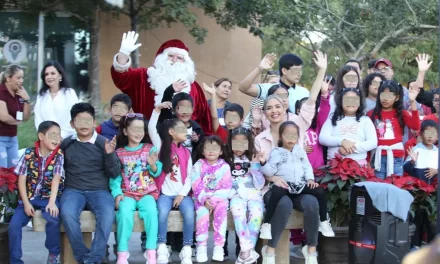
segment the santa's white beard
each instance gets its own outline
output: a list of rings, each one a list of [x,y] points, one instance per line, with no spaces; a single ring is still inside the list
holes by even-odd
[[[156,93],[155,100],[155,105],[160,104],[162,100],[165,89],[177,80],[181,80],[185,82],[187,86],[182,92],[190,93],[191,85],[194,82],[196,74],[194,64],[189,57],[185,57],[185,62],[176,62],[173,64],[168,58],[168,54],[161,54],[157,56],[153,67],[148,68],[147,73],[149,78],[148,79],[152,89],[154,89]]]

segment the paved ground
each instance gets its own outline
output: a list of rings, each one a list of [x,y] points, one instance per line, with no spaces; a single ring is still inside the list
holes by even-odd
[[[40,233],[34,232],[28,227],[24,227],[23,232],[23,260],[25,264],[46,264],[47,256],[48,252],[44,246],[45,237],[45,233]],[[132,238],[129,243],[131,250],[131,256],[129,260],[131,264],[145,264],[145,260],[143,257],[140,247],[140,233],[133,233]],[[229,252],[235,252],[235,236],[230,236],[229,243]],[[173,252],[173,264],[177,264],[180,263],[177,252]],[[290,264],[304,264],[305,261],[291,258]],[[211,257],[212,255],[212,243],[210,243],[208,251],[208,256]],[[109,245],[114,245],[114,237],[112,233],[109,241]],[[112,253],[110,256],[111,264],[115,264],[115,257]],[[235,259],[230,260],[222,263],[235,264]]]

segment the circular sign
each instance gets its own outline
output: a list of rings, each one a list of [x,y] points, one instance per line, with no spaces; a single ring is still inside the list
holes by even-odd
[[[26,58],[27,51],[25,43],[19,40],[9,40],[5,45],[3,49],[3,54],[6,60],[11,63],[18,63],[22,61]]]

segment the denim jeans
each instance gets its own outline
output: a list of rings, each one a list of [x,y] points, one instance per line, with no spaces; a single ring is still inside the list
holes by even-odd
[[[22,228],[27,225],[31,217],[26,214],[24,210],[24,207],[21,202],[16,209],[9,225],[8,230],[9,241],[10,263],[13,264],[21,264],[25,263],[21,260],[22,254]],[[29,201],[35,210],[41,210],[43,216],[46,221],[45,229],[46,231],[46,237],[45,246],[48,250],[49,254],[58,255],[60,254],[60,217],[51,217],[50,213],[45,211],[45,207],[46,207],[50,199],[44,199],[39,196],[34,199]],[[59,208],[59,202],[57,199],[56,204]]]
[[[376,177],[381,179],[385,179],[387,175],[387,157],[388,156],[384,155],[382,156],[381,157],[381,167],[380,171],[375,171]],[[403,158],[394,157],[394,175],[402,176],[403,174],[403,168],[404,162]]]
[[[104,190],[88,191],[66,188],[61,197],[61,220],[64,227],[73,251],[74,258],[79,262],[90,263],[100,263],[105,256],[107,243],[115,219],[114,206],[114,200],[110,192]],[[96,218],[96,227],[91,249],[88,249],[84,244],[80,226],[80,214],[85,208],[93,212]]]
[[[187,245],[191,246],[193,243],[193,238],[195,219],[195,212],[193,200],[189,197],[185,196],[179,206],[179,211],[181,212],[183,219],[183,245]],[[167,235],[168,217],[169,213],[172,209],[175,196],[169,196],[163,194],[162,193],[157,202],[157,205],[159,213],[159,222],[158,243],[166,243]]]
[[[18,162],[19,157],[18,156],[18,146],[19,148],[17,136],[14,137],[0,136],[0,167],[9,168],[16,166]]]

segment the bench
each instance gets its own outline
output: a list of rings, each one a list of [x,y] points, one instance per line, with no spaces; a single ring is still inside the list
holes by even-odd
[[[276,252],[277,253],[276,260],[276,264],[288,264],[290,261],[289,249],[290,241],[290,229],[303,228],[303,214],[295,210],[290,217],[285,229],[280,239]],[[81,228],[85,245],[90,248],[92,241],[92,234],[95,230],[95,218],[93,213],[89,211],[83,211],[80,216]],[[64,230],[63,226],[61,226],[61,260],[63,264],[75,264],[76,262],[73,256],[72,250],[67,236]],[[173,232],[182,232],[183,228],[183,219],[179,211],[171,211],[168,218],[168,231]],[[33,220],[33,230],[36,232],[44,232],[46,222],[42,215],[41,211],[37,210],[34,215]],[[137,211],[136,213],[135,211],[133,232],[143,232],[144,228],[143,221],[139,219]],[[232,214],[229,210],[228,215],[227,231],[235,231]],[[257,245],[258,253],[265,242],[265,240]],[[112,228],[112,233],[117,229],[115,223]]]

